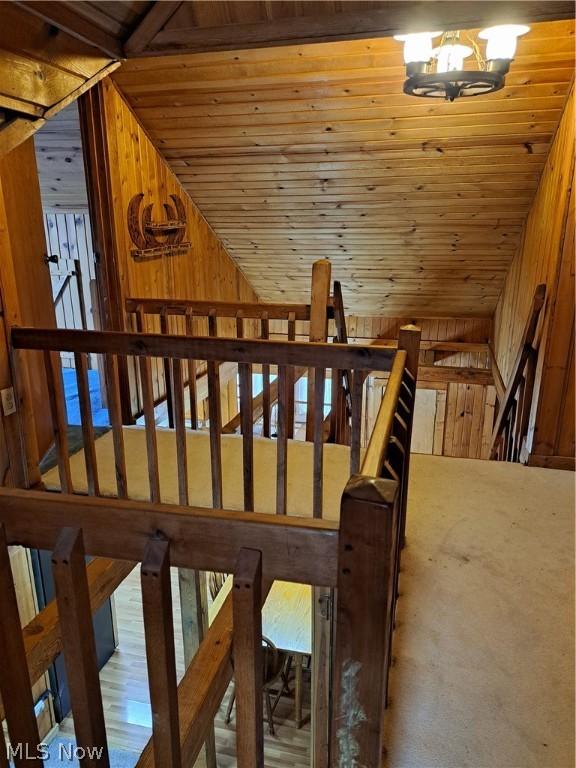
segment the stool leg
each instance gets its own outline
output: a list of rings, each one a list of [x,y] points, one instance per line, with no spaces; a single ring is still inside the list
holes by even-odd
[[[273,719],[273,714],[271,702],[270,692],[267,688],[265,691],[265,700],[269,730],[270,735],[275,736],[274,724]]]
[[[281,679],[283,684],[281,694],[291,695],[291,692],[289,683],[289,679],[293,657],[290,654],[287,658],[285,666],[281,674]]]
[[[295,663],[295,716],[297,728],[301,728],[302,722],[302,704],[303,682],[302,655],[297,653],[294,657]]]
[[[225,719],[225,724],[229,724],[231,719],[231,715],[235,699],[235,687],[233,684],[232,692],[228,704]]]

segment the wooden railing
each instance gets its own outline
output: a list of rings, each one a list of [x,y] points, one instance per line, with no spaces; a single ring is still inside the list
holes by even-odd
[[[312,411],[314,453],[314,517],[322,515],[322,488],[324,393],[327,369],[349,370],[352,378],[351,449],[351,472],[357,471],[359,466],[363,386],[369,371],[389,371],[395,355],[393,350],[352,345],[195,337],[131,333],[30,329],[19,328],[13,330],[12,343],[15,349],[41,350],[44,355],[51,409],[55,428],[55,441],[61,486],[64,491],[73,492],[66,432],[65,406],[59,359],[59,352],[72,352],[75,358],[88,488],[91,494],[100,495],[87,377],[86,355],[103,355],[105,369],[108,373],[107,387],[114,441],[118,496],[126,497],[126,461],[118,406],[117,358],[132,357],[136,359],[140,374],[143,397],[148,467],[150,482],[150,501],[159,502],[161,498],[155,418],[151,379],[151,360],[156,357],[168,361],[172,371],[180,503],[187,504],[187,468],[185,427],[184,366],[202,361],[206,364],[209,396],[212,491],[214,508],[222,507],[222,480],[219,364],[223,361],[239,364],[240,407],[244,452],[244,497],[246,510],[253,510],[253,476],[252,365],[273,367],[277,372],[278,390],[277,459],[277,512],[286,512],[287,448],[291,398],[290,387],[294,369],[305,368],[315,372]]]
[[[405,506],[410,433],[414,399],[419,333],[414,329],[403,329],[398,351],[339,345],[211,339],[19,329],[12,335],[15,348],[44,350],[54,415],[62,417],[57,351],[66,350],[76,355],[78,376],[84,376],[83,355],[104,353],[113,382],[116,355],[135,355],[146,370],[150,356],[169,356],[178,371],[184,359],[233,360],[242,365],[279,363],[280,403],[285,395],[285,369],[289,364],[314,368],[317,411],[314,417],[314,516],[322,515],[322,396],[326,367],[350,371],[352,379],[351,478],[342,497],[340,524],[273,516],[98,498],[98,472],[93,460],[93,435],[85,431],[85,457],[93,498],[32,492],[1,491],[0,519],[7,543],[55,549],[54,564],[61,627],[60,638],[69,672],[78,745],[85,747],[106,745],[92,641],[84,630],[89,625],[91,591],[83,554],[128,560],[126,570],[141,562],[147,648],[155,648],[149,676],[154,726],[153,740],[138,764],[164,766],[191,764],[197,755],[230,678],[231,629],[238,700],[238,766],[262,765],[261,681],[258,661],[261,605],[274,578],[337,589],[334,696],[331,720],[331,765],[339,766],[350,749],[364,765],[377,765],[381,749],[381,718],[386,689]],[[170,587],[166,574],[169,564],[186,569],[233,572],[238,588],[210,628],[177,689],[174,669]],[[2,622],[0,646],[16,663],[0,671],[0,685],[12,741],[33,744],[38,736],[28,710],[26,651],[14,622]],[[360,462],[359,426],[362,384],[370,370],[391,370],[390,379],[364,461]],[[277,512],[285,512],[285,429],[279,428]],[[185,500],[185,442],[182,437],[182,409],[175,409],[180,489]],[[247,509],[251,509],[250,482],[253,457],[246,431],[244,484]],[[0,568],[1,604],[14,607],[14,596],[8,569]],[[59,464],[62,480],[72,491],[69,464],[60,426]],[[149,465],[154,466],[153,420],[147,422]],[[350,718],[348,709],[352,692],[365,716]],[[79,387],[83,415],[90,416],[86,393]],[[212,447],[221,439],[214,425]],[[7,695],[15,689],[25,692],[19,698]]]
[[[56,562],[69,566],[83,539],[86,553],[106,558],[126,558],[106,581],[112,590],[137,561],[143,564],[143,583],[156,586],[144,594],[164,620],[147,618],[150,635],[162,650],[161,675],[150,678],[160,729],[141,757],[139,766],[179,765],[177,731],[183,764],[192,764],[210,730],[213,716],[230,680],[231,633],[243,626],[241,648],[258,633],[258,609],[274,578],[311,583],[318,589],[338,589],[333,709],[325,711],[326,727],[332,722],[331,766],[341,765],[338,756],[356,749],[366,765],[374,765],[381,748],[381,697],[386,691],[401,544],[404,529],[410,440],[419,344],[418,329],[406,328],[400,334],[398,350],[350,345],[112,333],[14,329],[12,340],[14,348],[44,351],[62,490],[74,491],[67,445],[59,351],[73,353],[79,386],[88,492],[93,498],[13,493],[0,500],[0,521],[6,525],[8,542],[50,548],[63,539]],[[349,371],[351,383],[350,458],[351,478],[342,497],[340,526],[286,517],[289,369],[313,369],[313,518],[322,517],[324,387],[328,368]],[[254,473],[251,366],[268,366],[277,372],[279,406],[276,509],[280,517],[222,511],[221,425],[218,416],[220,361],[231,361],[239,365],[243,455],[244,509],[254,510]],[[208,630],[177,691],[180,725],[176,728],[173,686],[163,678],[172,674],[168,613],[169,597],[163,577],[167,561],[189,574],[189,568],[232,572],[249,584],[250,604],[227,605]],[[211,481],[215,514],[189,507],[183,370],[190,360],[207,364],[210,393]],[[152,503],[125,501],[127,486],[123,434],[118,403],[118,358],[134,356],[144,381],[146,437]],[[180,507],[158,505],[161,493],[149,364],[154,357],[169,359],[173,373],[175,433]],[[86,377],[86,357],[90,353],[104,356],[114,444],[118,500],[101,499]],[[238,730],[250,736],[248,744],[239,743],[239,765],[261,765],[261,727],[254,703],[259,700],[258,665],[246,650],[243,662],[235,656],[236,676],[240,662],[251,681]],[[371,371],[390,371],[390,379],[366,454],[361,462],[360,435],[364,381]],[[350,694],[353,684],[368,721],[341,720],[342,709]],[[59,639],[70,664],[77,664],[78,649],[61,628]],[[46,643],[36,642],[36,672],[41,658],[49,666],[56,651]],[[91,678],[89,696],[94,694],[91,654],[83,647],[87,655],[80,666],[84,680]],[[200,541],[197,525],[216,548],[188,549],[189,540]],[[73,696],[82,719],[88,694],[86,686]],[[101,724],[78,738],[101,742]],[[94,608],[96,579],[88,579],[88,593]],[[69,585],[81,582],[77,565]],[[16,679],[9,677],[0,693],[10,689]],[[290,573],[286,569],[286,553],[291,553]],[[64,529],[77,528],[72,540]],[[84,604],[81,620],[85,623],[88,612]],[[17,724],[13,741],[22,738]]]
[[[271,337],[271,326],[282,322],[282,331],[288,340],[294,341],[296,337],[296,324],[304,322],[309,326],[309,341],[323,342],[327,340],[328,320],[335,317],[334,300],[330,296],[330,262],[321,259],[312,266],[311,304],[201,301],[165,298],[128,298],[125,303],[125,310],[132,323],[132,329],[138,332],[158,332],[164,335],[179,334],[190,336],[200,336],[267,339]],[[168,359],[164,359],[155,375],[154,403],[166,400],[168,423],[171,428],[174,424],[174,408],[170,365]],[[263,388],[261,401],[254,402],[254,409],[262,414],[264,436],[270,437],[270,411],[275,402],[276,389],[271,386],[269,369],[266,365],[262,370]],[[196,387],[196,378],[200,373],[193,365],[189,365],[183,376],[190,387],[190,392],[193,429],[198,427]],[[236,418],[224,425],[224,432],[230,432],[239,426]],[[138,415],[143,411],[139,398],[133,412]],[[289,435],[293,437],[293,423],[289,428]],[[133,389],[133,397],[138,397],[138,392]]]
[[[374,486],[357,478],[345,493],[340,524],[278,516],[206,510],[29,491],[0,490],[0,598],[4,612],[0,630],[0,652],[11,663],[0,666],[0,686],[11,742],[28,746],[29,754],[35,755],[39,737],[34,716],[30,681],[6,545],[17,544],[51,550],[63,649],[70,689],[77,745],[87,750],[102,749],[99,760],[81,759],[81,766],[108,766],[103,709],[93,637],[85,555],[130,560],[140,564],[153,731],[152,752],[146,750],[138,764],[166,768],[194,764],[209,721],[229,679],[229,658],[233,643],[237,706],[237,763],[240,768],[263,766],[261,627],[261,607],[273,580],[282,579],[338,588],[336,663],[341,672],[335,695],[335,712],[343,714],[350,708],[350,689],[363,709],[363,719],[334,717],[334,766],[343,765],[338,756],[353,746],[364,765],[377,765],[367,757],[381,752],[381,703],[384,687],[385,656],[380,650],[388,647],[389,599],[393,557],[393,524],[398,482],[377,481],[378,496],[370,498]],[[188,569],[212,569],[234,574],[234,590],[191,663],[179,690],[176,678],[169,569],[170,565]],[[184,707],[187,683],[200,675],[210,680],[203,707],[188,721],[189,709]],[[221,644],[223,628],[232,626],[231,642]]]
[[[399,336],[399,350],[332,344],[182,337],[158,335],[15,329],[11,340],[15,349],[44,351],[63,494],[0,490],[0,602],[6,607],[0,627],[0,657],[14,659],[13,665],[0,665],[0,689],[12,742],[35,745],[39,739],[31,712],[26,646],[14,620],[15,600],[5,545],[14,544],[52,549],[61,632],[59,636],[67,667],[78,746],[106,747],[101,698],[90,626],[93,581],[84,563],[84,555],[122,561],[127,573],[138,562],[141,567],[146,640],[149,656],[149,678],[154,736],[137,765],[165,767],[194,764],[232,674],[230,661],[233,653],[237,695],[238,766],[246,768],[263,765],[260,661],[261,607],[275,578],[336,590],[333,707],[326,712],[330,749],[328,764],[340,768],[352,753],[360,765],[379,765],[382,752],[382,711],[386,695],[401,546],[405,521],[409,450],[417,371],[419,331],[406,327]],[[246,367],[268,365],[278,373],[279,419],[277,445],[277,515],[254,514],[253,419],[242,417],[245,513],[222,510],[221,428],[217,405],[211,405],[210,444],[214,511],[189,507],[182,368],[190,360],[207,363],[211,403],[219,403],[218,362],[231,361]],[[170,588],[168,566],[194,572],[210,570],[233,573],[235,590],[207,631],[179,686],[175,677]],[[286,516],[288,369],[296,367],[314,370],[313,455],[313,520]],[[334,369],[351,372],[350,477],[342,498],[339,524],[321,520],[324,447],[322,426],[326,371]],[[137,360],[145,387],[145,421],[151,502],[126,500],[126,466],[117,399],[117,357],[132,356]],[[175,435],[180,497],[180,506],[162,505],[152,397],[149,393],[150,359],[169,358],[173,370]],[[101,498],[88,394],[85,386],[87,354],[104,355],[116,461],[118,499]],[[89,496],[68,495],[74,490],[67,447],[59,357],[62,350],[74,354],[78,379]],[[390,378],[364,460],[359,449],[364,379],[373,371],[390,371]],[[240,375],[241,411],[252,410],[250,375]],[[84,760],[81,765],[106,765],[106,749],[99,761]],[[44,663],[49,666],[55,655],[45,648]]]
[[[285,321],[287,340],[294,341],[296,337],[296,321],[310,321],[310,305],[300,304],[233,303],[227,302],[201,302],[182,300],[143,299],[127,299],[125,307],[128,314],[134,318],[134,328],[139,334],[157,327],[163,335],[182,333],[187,336],[207,335],[213,337],[243,338],[248,337],[266,340],[270,335],[270,323],[275,320]],[[262,420],[262,435],[270,437],[271,409],[277,401],[277,388],[271,381],[269,365],[262,367],[262,380],[263,386],[261,397],[253,402],[253,412],[258,412]],[[192,428],[197,429],[199,424],[198,413],[197,379],[201,372],[192,361],[184,373],[184,379],[189,388]],[[174,413],[172,372],[168,358],[163,358],[162,363],[163,390],[153,399],[157,402],[162,399],[161,392],[165,392],[169,427],[174,427]],[[241,425],[237,416],[223,425],[223,433],[231,433]],[[293,436],[294,424],[289,425],[289,437]],[[326,309],[329,317],[333,313],[331,306]],[[147,324],[147,316],[152,322]]]
[[[35,755],[39,740],[34,714],[28,669],[6,545],[17,544],[54,551],[52,558],[63,649],[71,695],[77,744],[87,749],[105,747],[106,737],[93,634],[85,555],[140,562],[153,729],[154,758],[158,768],[181,765],[180,732],[177,683],[175,670],[169,564],[180,568],[224,571],[246,579],[245,564],[257,556],[261,569],[251,592],[233,590],[234,640],[255,632],[262,600],[274,578],[314,584],[337,584],[338,527],[324,521],[136,503],[129,501],[1,489],[0,496],[0,600],[2,607],[0,650],[6,663],[0,664],[0,689],[12,744],[29,744],[29,755]],[[258,659],[241,642],[233,643],[238,701],[238,734],[261,731],[261,723],[249,719],[243,703],[257,690]],[[109,765],[105,748],[100,759],[81,761],[81,765]],[[242,668],[252,668],[252,692],[241,673]],[[241,747],[239,743],[239,765],[254,766],[259,762],[240,761]]]
[[[331,411],[327,420],[329,442],[349,444],[350,440],[350,432],[349,427],[351,415],[351,377],[349,371],[333,369],[332,374]],[[348,345],[348,339],[344,306],[340,282],[334,281],[333,301],[334,321],[336,332],[334,342]]]
[[[537,332],[539,328],[539,321],[546,297],[546,284],[539,284],[536,289],[513,368],[504,392],[498,400],[498,409],[492,433],[490,459],[515,462],[522,461],[523,450],[528,434],[531,408],[533,399],[538,349]],[[501,379],[499,372],[496,379]]]

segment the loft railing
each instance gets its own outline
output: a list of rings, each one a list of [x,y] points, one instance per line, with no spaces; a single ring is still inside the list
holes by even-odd
[[[126,300],[126,310],[134,320],[134,329],[140,333],[156,328],[164,335],[183,332],[187,336],[198,336],[270,339],[270,323],[274,321],[285,321],[287,339],[293,342],[296,338],[296,322],[301,321],[310,322],[310,305],[300,304],[271,304],[212,302],[198,302],[183,300],[141,299],[136,298]],[[271,436],[271,410],[278,398],[277,384],[271,381],[270,366],[265,364],[262,368],[262,396],[253,402],[253,411],[262,421],[262,433],[266,438]],[[192,428],[197,429],[199,425],[198,413],[197,380],[203,369],[199,368],[194,361],[190,361],[184,373],[190,391],[191,419]],[[174,427],[173,382],[169,359],[162,359],[162,368],[169,426]],[[240,426],[239,418],[235,417],[223,425],[223,433],[232,433]],[[306,370],[296,371],[292,387]],[[293,422],[288,426],[289,436],[293,437],[294,426]],[[163,398],[156,396],[155,403]],[[184,328],[178,322],[184,320]],[[327,317],[332,314],[330,306]]]
[[[521,461],[528,435],[531,409],[533,400],[538,348],[537,332],[539,327],[539,321],[546,297],[546,284],[541,284],[536,287],[533,299],[516,358],[509,380],[503,395],[499,400],[497,413],[492,434],[490,458],[495,460],[517,462]]]
[[[202,339],[149,335],[21,329],[13,331],[14,348],[44,350],[57,438],[62,487],[71,480],[65,445],[58,351],[74,353],[80,380],[86,376],[82,358],[89,353],[104,354],[113,387],[116,356],[133,354],[146,373],[151,356],[170,357],[177,370],[187,358],[206,360],[209,364],[228,359],[243,365],[278,365],[279,382],[283,382],[288,365],[314,369],[315,406],[323,405],[322,390],[327,369],[350,370],[352,379],[351,477],[342,497],[340,524],[283,516],[230,512],[99,497],[92,436],[83,423],[87,471],[92,461],[90,497],[48,494],[43,492],[0,490],[0,597],[7,619],[0,624],[0,651],[15,663],[0,666],[0,688],[12,742],[35,745],[38,738],[31,712],[26,646],[14,617],[15,596],[7,561],[7,544],[55,549],[54,564],[61,641],[69,675],[78,746],[105,747],[101,698],[90,631],[94,562],[112,558],[141,564],[147,646],[155,648],[150,680],[154,727],[152,740],[140,758],[139,766],[176,766],[194,764],[231,676],[232,642],[238,701],[238,764],[241,768],[262,765],[261,681],[258,654],[261,604],[275,578],[338,589],[333,702],[330,718],[330,766],[345,766],[346,755],[355,754],[360,765],[379,765],[382,752],[382,710],[385,699],[405,509],[410,439],[417,369],[419,331],[403,328],[398,352],[370,347],[246,340]],[[168,566],[190,569],[234,572],[235,588],[208,631],[178,687],[175,680]],[[362,385],[370,370],[391,370],[390,379],[365,457],[361,460],[359,435]],[[314,516],[322,516],[322,407],[314,410]],[[177,407],[175,426],[181,494],[185,497],[184,469],[186,465],[181,410]],[[244,448],[245,501],[249,501],[251,452]],[[153,468],[153,418],[147,420],[149,467]],[[285,467],[279,459],[278,495],[285,500]],[[86,392],[79,386],[82,416],[91,416]],[[279,429],[278,454],[285,459],[285,429]],[[41,657],[48,667],[55,652],[53,644]],[[246,419],[245,444],[251,444],[251,430]],[[217,395],[217,376],[212,368],[213,398]],[[220,440],[220,430],[215,426],[212,447]],[[98,556],[86,568],[84,554]],[[36,641],[36,672],[42,669]],[[277,512],[286,512],[277,499]],[[281,403],[286,388],[280,385]],[[97,765],[108,765],[104,756]]]
[[[330,295],[330,263],[324,259],[314,263],[312,271],[311,304],[251,302],[199,301],[184,299],[160,298],[128,298],[125,303],[125,309],[134,331],[197,336],[270,339],[278,333],[278,324],[287,340],[295,341],[297,324],[306,323],[306,335],[310,341],[323,342],[327,340],[328,321],[335,317],[334,300]],[[165,358],[154,372],[154,400],[157,404],[165,399],[169,426],[174,426],[171,373],[169,363]],[[270,437],[270,411],[277,399],[276,389],[271,382],[269,369],[266,365],[262,371],[263,383],[262,399],[254,402],[254,411],[260,413],[263,421],[263,436]],[[190,364],[185,372],[185,380],[195,389],[195,381],[200,371]],[[191,391],[193,428],[198,428],[198,422],[195,392]],[[239,425],[236,418],[223,425],[225,433],[233,432]],[[143,411],[141,401],[137,399],[133,401],[133,412],[138,415]],[[289,428],[289,436],[293,436],[293,423]],[[132,394],[138,399],[138,390]]]
[[[0,490],[0,597],[3,608],[0,649],[11,662],[0,669],[0,686],[11,743],[27,745],[33,755],[39,742],[24,646],[6,545],[15,544],[51,550],[63,649],[69,683],[77,746],[87,750],[103,748],[99,761],[81,761],[81,765],[108,766],[105,729],[94,642],[85,555],[129,560],[140,564],[153,731],[152,743],[138,763],[166,768],[192,764],[200,750],[216,702],[220,702],[230,678],[230,660],[233,649],[237,704],[237,756],[239,768],[263,765],[261,629],[261,607],[275,578],[338,588],[336,660],[341,682],[354,686],[366,719],[356,723],[348,717],[345,735],[338,715],[333,718],[335,766],[340,764],[337,756],[355,742],[360,757],[379,752],[381,713],[389,619],[385,619],[389,599],[393,557],[393,511],[398,485],[397,481],[380,481],[376,499],[363,498],[373,487],[357,478],[344,496],[340,526],[324,521],[244,513],[206,510],[31,491]],[[234,587],[178,687],[175,668],[169,566],[190,569],[212,569],[234,574]],[[335,694],[335,713],[345,713],[351,701],[342,684]],[[185,708],[191,686],[202,678],[209,683],[194,689],[196,709]]]
[[[118,401],[118,358],[134,358],[139,371],[142,391],[151,502],[160,502],[161,496],[151,368],[154,357],[168,361],[173,383],[174,417],[180,503],[188,504],[184,366],[202,361],[207,370],[212,494],[214,507],[222,508],[222,481],[221,438],[222,428],[219,367],[223,361],[237,364],[239,372],[240,412],[243,449],[244,509],[254,509],[254,440],[252,377],[252,366],[267,366],[277,374],[278,399],[277,448],[277,489],[276,508],[279,513],[286,513],[287,470],[289,429],[291,423],[294,369],[313,371],[313,396],[305,418],[312,423],[314,497],[313,516],[322,517],[322,499],[324,436],[323,426],[326,376],[333,369],[349,371],[352,381],[350,430],[351,472],[357,472],[360,465],[360,443],[364,382],[371,371],[390,371],[396,352],[388,349],[353,345],[178,336],[150,334],[20,328],[12,331],[12,343],[15,349],[43,351],[53,420],[61,488],[68,493],[74,491],[66,435],[65,401],[62,384],[59,353],[68,351],[74,355],[79,397],[88,489],[92,495],[99,495],[99,482],[87,376],[87,355],[102,355],[107,378],[108,401],[113,434],[118,496],[127,496],[126,462]]]
[[[349,371],[345,370],[333,369],[332,374],[331,410],[327,421],[329,442],[349,444],[350,440],[350,432],[349,428],[351,416],[351,376]],[[348,345],[348,339],[344,306],[340,282],[334,281],[333,301],[334,321],[336,332],[334,342]]]

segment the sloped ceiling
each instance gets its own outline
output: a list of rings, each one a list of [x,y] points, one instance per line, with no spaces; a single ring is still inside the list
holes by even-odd
[[[493,313],[563,107],[574,69],[574,21],[536,23],[521,41],[504,90],[495,94],[448,103],[406,96],[401,92],[404,75],[401,46],[389,38],[201,54],[187,54],[129,60],[113,77],[154,141],[262,298],[302,300],[307,296],[311,261],[321,257],[331,258],[336,278],[344,282],[346,307],[355,314],[476,315]]]

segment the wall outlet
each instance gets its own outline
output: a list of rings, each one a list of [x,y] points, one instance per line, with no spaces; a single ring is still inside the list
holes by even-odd
[[[9,387],[1,390],[0,395],[1,393],[2,407],[4,416],[8,416],[14,414],[16,411],[16,401],[13,387]]]

